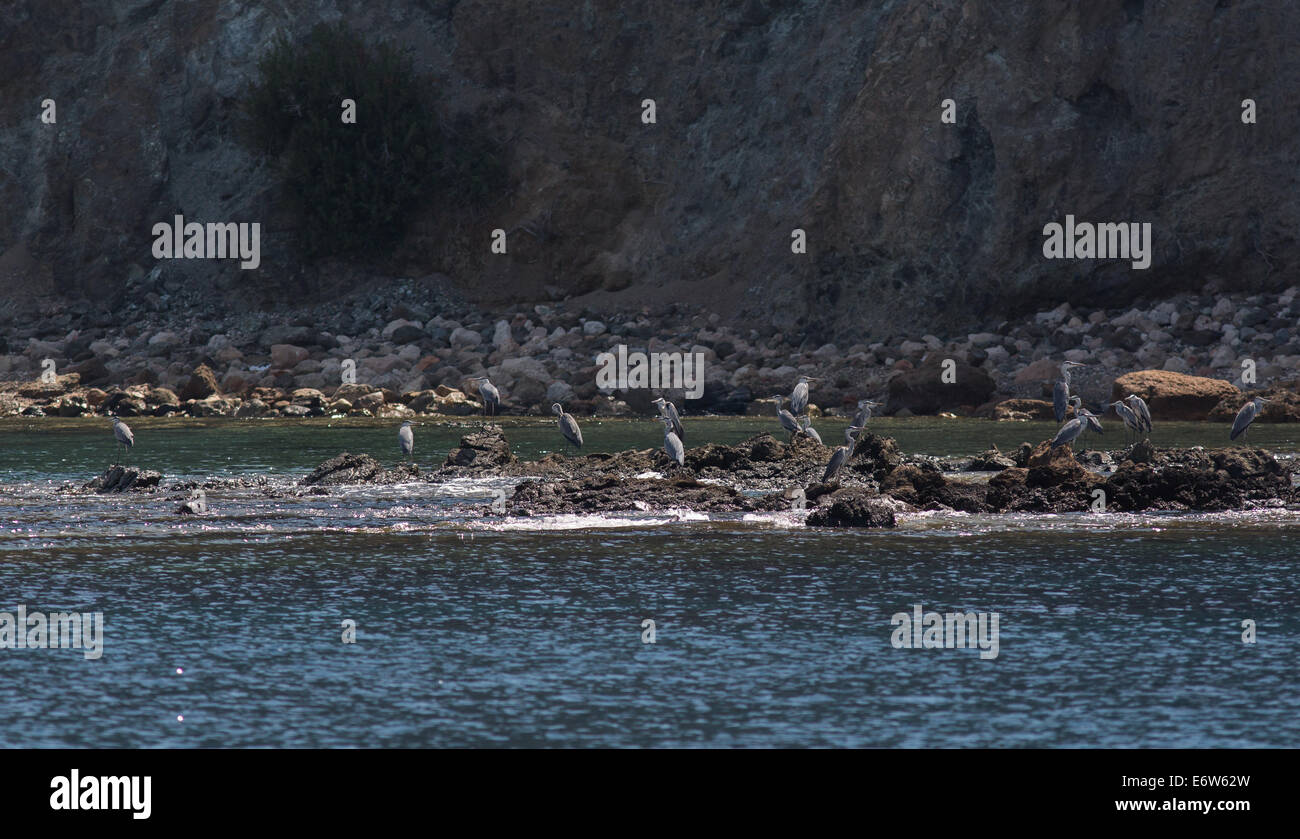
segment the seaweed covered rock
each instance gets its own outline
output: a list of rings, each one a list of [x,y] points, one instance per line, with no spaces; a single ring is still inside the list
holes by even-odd
[[[521,482],[507,504],[510,515],[523,516],[687,509],[698,512],[751,512],[786,510],[790,503],[778,494],[759,496],[747,495],[727,486],[701,483],[690,478],[666,479],[623,478],[608,475],[575,480],[533,480]]]
[[[113,465],[102,475],[97,477],[84,485],[81,490],[104,494],[131,491],[149,491],[157,488],[162,477],[160,472],[149,470],[142,470],[132,466]]]
[[[862,488],[844,488],[821,498],[817,506],[806,519],[806,524],[811,527],[844,527],[889,528],[896,526],[894,507],[886,498]]]
[[[322,463],[310,474],[300,481],[301,486],[332,486],[352,484],[364,484],[381,485],[398,483],[419,479],[419,469],[412,464],[402,464],[391,470],[385,469],[379,462],[369,455],[344,452]]]
[[[1201,449],[1179,450],[1157,450],[1148,462],[1124,461],[1105,483],[1108,507],[1118,511],[1167,510],[1191,510],[1218,511],[1243,508],[1253,503],[1280,500],[1293,503],[1297,500],[1290,470],[1284,467],[1266,450],[1234,448],[1211,451]]]

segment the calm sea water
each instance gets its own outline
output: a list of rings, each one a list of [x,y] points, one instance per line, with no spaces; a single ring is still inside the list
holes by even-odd
[[[0,422],[0,611],[100,611],[104,618],[104,656],[91,662],[73,650],[0,649],[0,745],[137,747],[370,746],[1300,746],[1297,675],[1300,512],[1278,510],[1216,515],[904,516],[891,532],[813,531],[789,514],[707,517],[685,513],[502,521],[464,502],[490,498],[494,482],[346,489],[297,498],[285,493],[318,462],[345,449],[396,461],[395,422],[131,421],[138,443],[131,460],[177,479],[269,476],[267,488],[210,491],[208,517],[176,516],[180,494],[88,498],[53,491],[91,478],[114,459],[107,422],[42,419]],[[999,656],[981,661],[977,649],[894,649],[890,617],[919,603],[927,610],[998,612]],[[877,423],[907,450],[954,456],[1050,436],[1052,426],[918,419]],[[591,450],[657,446],[662,434],[652,422],[584,421]],[[554,426],[544,421],[507,420],[507,433],[525,459],[558,448]],[[741,439],[772,424],[758,419],[693,421],[690,444]],[[417,427],[419,463],[438,462],[472,422]],[[1224,425],[1161,426],[1157,444],[1219,445]],[[1253,442],[1294,454],[1300,427],[1260,426]],[[343,620],[356,621],[356,644],[341,643]],[[1241,642],[1245,619],[1257,622],[1258,643]],[[656,643],[641,641],[646,618],[656,621]],[[827,421],[821,429],[829,442],[843,425]]]

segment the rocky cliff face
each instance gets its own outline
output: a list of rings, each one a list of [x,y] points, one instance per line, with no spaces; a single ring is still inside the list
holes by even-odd
[[[0,8],[0,288],[10,304],[88,299],[97,307],[118,307],[145,287],[165,289],[175,306],[248,306],[344,293],[358,281],[445,274],[485,305],[576,295],[593,307],[637,307],[666,299],[698,301],[759,328],[824,337],[885,337],[983,324],[1062,301],[1116,307],[1134,298],[1178,290],[1282,288],[1294,281],[1297,258],[1297,58],[1300,6],[1289,2],[1145,2],[1134,0],[1030,4],[941,0],[551,3],[496,0],[285,1],[273,4],[235,0],[25,0]],[[469,115],[507,148],[511,188],[474,215],[431,201],[394,254],[362,264],[304,264],[293,254],[291,225],[270,170],[234,136],[239,100],[273,34],[337,20],[406,48],[437,89],[447,115]],[[242,272],[234,262],[153,260],[151,227],[179,213],[197,221],[261,221],[262,267]],[[1151,222],[1155,241],[1151,268],[1134,271],[1126,261],[1044,260],[1042,226],[1070,214],[1087,221]],[[509,230],[509,254],[489,254],[490,230]],[[1241,99],[1257,102],[1258,124],[1243,125]],[[791,253],[793,228],[807,232],[808,253]],[[57,124],[39,120],[45,98],[57,102]],[[956,124],[940,122],[941,101],[954,99]],[[657,122],[642,123],[642,100],[655,99]]]

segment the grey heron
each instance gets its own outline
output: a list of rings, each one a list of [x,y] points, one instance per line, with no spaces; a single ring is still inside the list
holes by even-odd
[[[684,450],[683,443],[673,429],[673,423],[670,417],[665,416],[660,418],[665,427],[664,445],[664,449],[670,459],[674,460],[679,466],[684,466]]]
[[[653,402],[659,409],[661,417],[665,417],[671,420],[672,425],[672,429],[679,439],[684,442],[684,430],[682,426],[678,412],[674,404],[661,397],[657,399]]]
[[[857,412],[853,419],[852,426],[864,428],[867,422],[872,416],[872,409],[875,407],[880,407],[882,403],[875,402],[864,398],[857,403]]]
[[[1141,432],[1143,428],[1142,422],[1138,416],[1123,400],[1107,403],[1107,408],[1113,408],[1116,414],[1123,422],[1127,430],[1137,433]]]
[[[478,382],[478,389],[483,405],[485,415],[493,415],[498,412],[500,401],[500,392],[490,381],[488,375],[474,377],[470,380]]]
[[[1062,425],[1057,434],[1051,442],[1050,448],[1054,449],[1067,444],[1072,447],[1075,440],[1083,431],[1086,421],[1082,415],[1078,415]]]
[[[408,420],[403,422],[399,429],[398,433],[399,445],[402,453],[409,456],[413,454],[414,444],[412,422]]]
[[[1061,373],[1061,379],[1055,383],[1053,394],[1053,403],[1056,421],[1061,423],[1065,418],[1070,397],[1069,391],[1071,378],[1070,371],[1073,367],[1087,366],[1081,362],[1068,361],[1063,362],[1060,369]]]
[[[835,478],[843,466],[850,458],[856,442],[856,435],[863,430],[859,427],[855,425],[845,428],[845,445],[836,448],[827,466],[822,479],[822,483],[826,483]]]
[[[129,459],[129,450],[134,446],[134,436],[129,426],[115,415],[112,419],[113,432],[117,442],[122,445]]]
[[[793,415],[798,416],[806,412],[809,402],[809,390],[808,383],[812,381],[817,381],[816,378],[801,375],[790,396],[790,410]]]
[[[557,416],[559,429],[566,440],[580,449],[583,444],[583,440],[580,428],[572,415],[564,411],[560,403],[553,403],[551,410]]]
[[[1263,410],[1264,404],[1271,400],[1257,396],[1251,401],[1246,403],[1239,411],[1234,420],[1230,433],[1230,440],[1234,440],[1243,434]]]
[[[1134,394],[1131,394],[1124,398],[1140,423],[1139,431],[1144,430],[1149,433],[1152,429],[1152,424],[1151,415],[1147,403],[1140,397]]]
[[[818,445],[824,445],[819,434],[812,426],[810,416],[806,414],[799,416],[800,430],[801,432],[815,441]]]
[[[793,437],[799,433],[799,426],[793,415],[782,407],[783,396],[778,395],[773,397],[776,402],[777,416],[783,428],[787,430]]]

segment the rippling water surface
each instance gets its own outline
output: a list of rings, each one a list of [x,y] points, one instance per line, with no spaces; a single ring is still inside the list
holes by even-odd
[[[293,484],[322,460],[346,448],[396,462],[395,423],[131,421],[139,443],[131,460],[166,474],[163,493],[107,498],[58,493],[60,485],[84,483],[114,459],[105,421],[0,420],[0,611],[101,611],[105,654],[94,662],[71,650],[0,649],[0,745],[13,746],[1071,746],[1300,746],[1297,691],[1300,511],[1278,510],[1212,515],[904,516],[891,532],[813,531],[788,514],[709,517],[687,513],[505,520],[480,515],[498,481],[335,489],[325,495],[294,496]],[[988,662],[973,649],[894,649],[890,617],[919,603],[927,610],[998,612],[999,656]],[[1051,425],[913,419],[878,423],[908,451],[957,456],[1050,436]],[[179,517],[169,481],[268,476],[264,487],[211,490],[207,517]],[[658,446],[662,434],[653,423],[584,421],[592,450]],[[553,423],[507,419],[507,433],[524,459],[558,448]],[[771,425],[765,420],[695,420],[688,443],[732,442]],[[474,421],[416,427],[419,463],[436,463]],[[1224,425],[1162,427],[1158,445],[1218,445]],[[1262,425],[1252,442],[1293,455],[1300,428]],[[1258,644],[1242,644],[1242,620],[1257,621]],[[357,643],[341,643],[342,620],[357,621]],[[656,644],[641,642],[644,619],[656,621]],[[843,424],[825,421],[828,441]]]

